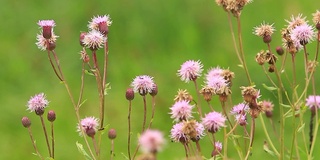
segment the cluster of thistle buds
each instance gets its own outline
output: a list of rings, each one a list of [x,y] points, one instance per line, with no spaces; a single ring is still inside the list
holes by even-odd
[[[48,111],[47,115],[47,119],[51,124],[51,134],[50,136],[51,140],[51,144],[50,146],[49,137],[47,131],[45,121],[44,123],[43,115],[45,112],[45,108],[48,107],[49,103],[49,102],[46,98],[45,94],[43,93],[39,93],[41,94],[36,94],[35,96],[31,97],[27,104],[27,110],[29,110],[31,112],[35,112],[35,114],[39,116],[44,133],[49,154],[50,157],[54,158],[54,136],[53,123],[56,119],[56,115],[54,111],[52,110]],[[28,130],[32,143],[37,155],[42,159],[43,159],[42,155],[40,154],[34,141],[31,129],[31,122],[29,118],[25,116],[26,117],[23,117],[21,121],[23,126],[26,128],[28,128]]]

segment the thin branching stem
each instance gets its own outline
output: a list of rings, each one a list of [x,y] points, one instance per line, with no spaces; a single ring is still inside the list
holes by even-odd
[[[150,122],[148,128],[149,130],[152,126],[152,123],[154,119],[155,109],[155,96],[152,96],[152,113]]]
[[[131,107],[132,103],[130,99],[129,101],[129,105],[128,118],[128,144],[127,148],[129,160],[131,160],[131,148],[130,150],[131,142]]]
[[[52,154],[49,142],[47,132],[44,121],[42,115],[39,115],[41,122],[45,137],[48,150],[50,158],[51,156],[52,158]]]
[[[250,138],[250,142],[248,150],[246,155],[245,160],[247,160],[251,154],[251,152],[253,144],[255,131],[255,118],[252,117],[251,120],[252,120],[251,123],[252,121],[251,125]]]
[[[195,88],[197,95],[197,101],[196,105],[198,112],[200,116],[201,119],[203,117],[201,108],[200,99],[200,94],[196,80],[193,80]]]
[[[51,122],[51,138],[52,142],[51,140],[52,152],[52,157],[54,160],[54,155],[55,151],[54,146],[55,142],[54,144],[55,141],[54,136],[54,124],[55,123]]]
[[[31,127],[28,127],[28,130],[30,138],[32,142],[34,148],[37,154],[40,158],[40,159],[44,160],[44,159],[40,153],[37,148],[34,140],[33,137],[31,129]]]

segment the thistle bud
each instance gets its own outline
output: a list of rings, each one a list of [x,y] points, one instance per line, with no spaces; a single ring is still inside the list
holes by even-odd
[[[277,54],[281,56],[282,55],[284,54],[284,51],[282,47],[281,46],[277,46],[276,49]]]
[[[85,45],[83,41],[85,36],[87,35],[87,32],[81,32],[80,34],[79,41],[81,46],[84,47]]]
[[[126,92],[126,96],[125,94],[127,100],[131,101],[132,100],[134,99],[134,92],[132,88],[128,88]]]
[[[21,121],[23,126],[26,128],[29,128],[31,126],[31,122],[29,118],[27,117],[23,117]]]
[[[158,88],[156,84],[152,85],[154,86],[150,93],[148,93],[152,96],[156,96],[158,92]]]
[[[48,121],[52,122],[55,121],[56,117],[56,115],[54,111],[52,110],[50,110],[47,115],[47,117]]]
[[[108,132],[108,138],[112,140],[116,138],[117,134],[116,135],[116,130],[114,129],[110,129]]]

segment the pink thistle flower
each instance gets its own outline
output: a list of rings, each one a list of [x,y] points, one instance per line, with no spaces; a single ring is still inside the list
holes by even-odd
[[[205,129],[203,125],[203,124],[196,122],[195,123],[196,137],[196,138],[191,137],[191,138],[193,141],[197,141],[201,139],[205,134],[205,132],[204,134]]]
[[[143,96],[147,94],[147,93],[151,93],[153,90],[155,86],[155,84],[153,80],[153,77],[151,77],[147,75],[140,75],[142,76],[137,76],[133,81],[131,84],[132,87],[135,93],[137,93],[137,92],[141,95]]]
[[[82,131],[90,137],[93,137],[98,129],[98,119],[94,117],[87,117],[83,119],[79,122],[81,123],[77,125],[77,131],[78,131],[80,136],[83,136]]]
[[[32,112],[36,112],[37,115],[42,115],[44,111],[44,107],[45,108],[48,106],[49,102],[46,98],[46,95],[43,93],[39,93],[41,94],[36,94],[35,96],[31,97],[29,101],[27,103],[27,108],[28,106],[27,110],[30,110]]]
[[[171,109],[171,113],[169,113],[173,115],[170,117],[176,120],[174,121],[179,121],[186,120],[190,118],[192,118],[192,109],[194,106],[189,104],[189,101],[183,100],[181,101],[174,102],[176,103],[169,109]]]
[[[217,140],[214,144],[214,149],[211,156],[213,157],[221,153],[222,149],[222,143],[218,141]]]
[[[109,15],[105,15],[101,16],[97,16],[92,18],[91,22],[89,22],[89,26],[88,24],[89,29],[93,30],[97,30],[101,32],[103,35],[107,35],[109,31],[108,27],[111,26],[112,22]]]
[[[222,70],[219,66],[214,68],[209,69],[206,75],[206,79],[207,81],[213,77],[221,77],[223,72],[223,68]]]
[[[236,121],[242,126],[246,125],[247,123],[246,119],[246,115],[249,110],[249,109],[248,105],[244,104],[245,103],[241,103],[239,104],[234,106],[230,112],[233,116],[234,115]]]
[[[180,76],[181,80],[186,82],[186,83],[190,81],[196,80],[201,74],[203,70],[202,68],[203,66],[200,61],[189,60],[185,62],[181,65],[180,71],[179,69],[177,75]]]
[[[219,94],[222,90],[224,88],[228,86],[226,85],[228,85],[226,80],[221,76],[216,76],[214,77],[210,77],[210,79],[207,79],[206,84],[207,87],[212,88],[215,93],[215,94]]]
[[[149,129],[142,133],[139,139],[139,143],[141,147],[141,150],[145,153],[156,153],[159,151],[161,151],[165,143],[165,141],[162,132],[161,132],[157,130],[153,130]]]
[[[92,50],[96,50],[103,47],[104,44],[107,40],[107,38],[103,36],[100,32],[96,30],[93,30],[91,31],[85,35],[82,42],[83,42],[83,43],[86,47],[91,49]]]
[[[270,101],[264,100],[263,102],[262,100],[262,105],[261,103],[262,109],[265,113],[268,118],[271,118],[273,114],[272,110],[273,111],[274,104]]]
[[[202,117],[202,123],[207,130],[212,133],[216,133],[221,127],[226,127],[225,123],[226,119],[227,118],[220,113],[216,112],[210,112],[208,115],[207,113],[203,119]]]
[[[55,35],[53,31],[52,34],[50,38],[48,39],[44,38],[43,34],[38,34],[37,37],[37,42],[35,43],[39,49],[43,51],[46,50],[52,50],[52,46],[53,44],[55,48],[55,43],[58,37],[58,36]]]
[[[55,24],[54,20],[41,20],[37,23],[42,29],[42,34],[45,39],[50,39],[52,35],[53,28],[55,25]]]
[[[312,108],[316,107],[320,108],[320,96],[318,95],[310,95],[306,100],[306,106],[310,107],[308,108]]]
[[[245,103],[241,103],[239,104],[234,106],[230,112],[230,113],[234,115],[239,114],[243,114],[249,111],[249,109],[248,105],[244,104]]]
[[[189,141],[190,139],[183,131],[184,124],[185,123],[181,122],[176,124],[172,127],[171,132],[171,136],[170,134],[171,139],[175,142],[180,142],[185,143]]]
[[[314,32],[312,27],[307,24],[304,24],[297,26],[293,29],[291,34],[291,38],[297,47],[300,43],[301,45],[305,45],[309,42],[312,41],[315,35],[315,32]]]

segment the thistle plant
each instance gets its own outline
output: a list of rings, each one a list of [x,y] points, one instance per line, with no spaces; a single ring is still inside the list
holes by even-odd
[[[242,73],[234,73],[231,67],[226,68],[220,67],[218,63],[208,67],[200,60],[186,60],[180,64],[176,64],[176,71],[168,71],[177,75],[176,80],[180,80],[187,86],[192,83],[193,90],[171,87],[178,92],[172,99],[171,104],[167,105],[167,117],[172,119],[171,130],[160,131],[153,120],[164,118],[157,116],[157,97],[169,97],[163,93],[157,91],[161,88],[161,83],[155,83],[158,73],[152,73],[154,77],[144,74],[134,77],[130,83],[126,84],[127,89],[123,101],[128,100],[127,120],[119,120],[119,124],[110,124],[105,118],[110,102],[105,100],[111,85],[108,81],[109,46],[109,27],[113,24],[109,15],[97,16],[92,18],[88,25],[88,32],[81,32],[79,38],[81,48],[80,57],[82,65],[80,78],[81,82],[78,95],[74,96],[63,71],[63,67],[60,63],[59,55],[55,50],[58,37],[54,32],[56,25],[55,20],[40,20],[38,24],[40,28],[36,44],[41,51],[46,51],[51,66],[58,79],[65,87],[75,113],[76,129],[85,146],[78,142],[76,143],[80,153],[87,159],[95,160],[106,159],[126,159],[130,160],[141,159],[156,160],[168,144],[167,139],[179,144],[185,153],[177,153],[175,157],[168,157],[172,159],[178,158],[191,159],[236,159],[247,160],[260,148],[255,143],[258,129],[263,130],[265,139],[263,147],[264,151],[275,159],[313,159],[315,155],[315,149],[319,127],[319,118],[320,98],[316,80],[317,72],[320,37],[320,11],[313,12],[312,25],[302,14],[291,16],[282,29],[276,29],[275,24],[264,21],[255,27],[242,28],[241,16],[247,16],[245,8],[252,0],[216,0],[217,5],[222,7],[223,11],[227,14],[230,31],[230,36],[234,49],[234,53]],[[44,122],[43,114],[50,103],[43,92],[30,98],[27,104],[27,110],[34,112],[39,116],[41,125],[44,135],[48,154],[40,153],[31,130],[31,120],[25,116],[21,121],[23,126],[27,129],[37,156],[41,159],[55,158],[55,148],[55,134],[54,122],[58,121],[54,110],[48,111],[47,118],[50,127]],[[94,77],[98,93],[99,107],[93,108],[99,114],[91,116],[83,115],[80,111],[86,102],[83,97],[85,82],[85,76]],[[243,30],[253,30],[256,39],[265,45],[263,48],[256,48],[256,56],[250,56],[243,44]],[[262,84],[256,84],[257,79],[250,71],[250,61],[259,67],[265,76],[266,81]],[[127,122],[126,136],[120,137],[114,126]],[[125,151],[117,151],[114,147],[117,143],[116,137],[126,141]],[[107,132],[111,148],[109,156],[103,147],[105,131]],[[132,121],[133,110],[141,111],[141,121]],[[283,44],[273,44],[273,38],[276,33],[280,36]],[[303,73],[296,71],[300,60],[304,64]],[[238,78],[242,79],[239,85],[233,81]],[[310,47],[309,43],[316,43],[316,48]],[[210,153],[204,152],[203,148],[210,148]],[[140,98],[142,106],[136,106]],[[291,128],[292,132],[287,131],[286,128]],[[237,156],[230,155],[234,151]],[[203,73],[206,67],[208,72]]]

